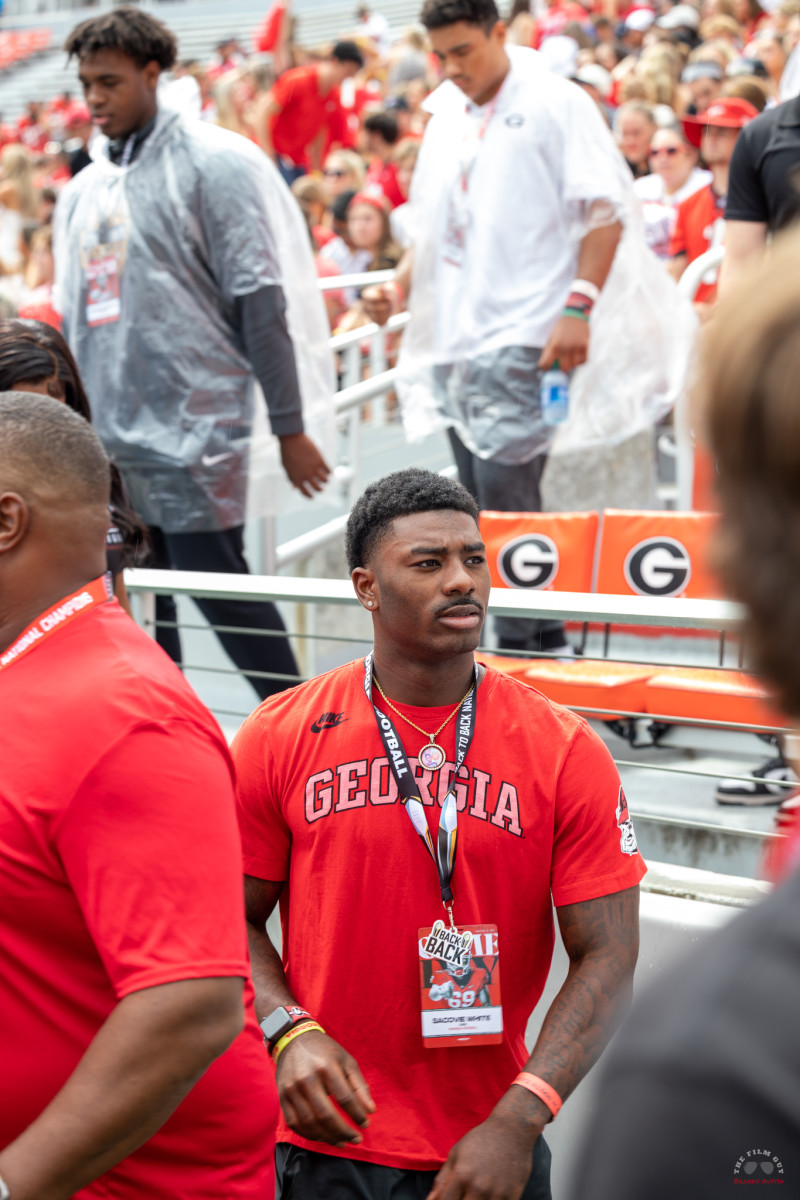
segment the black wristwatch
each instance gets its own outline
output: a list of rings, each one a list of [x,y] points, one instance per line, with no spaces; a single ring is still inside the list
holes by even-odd
[[[310,1015],[306,1010],[296,1006],[278,1007],[260,1022],[260,1026],[265,1042],[271,1047],[296,1024],[312,1019]]]

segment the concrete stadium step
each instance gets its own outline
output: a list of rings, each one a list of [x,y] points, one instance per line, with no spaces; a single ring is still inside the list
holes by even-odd
[[[209,0],[193,0],[156,3],[152,2],[139,5],[166,23],[178,37],[180,58],[208,59],[221,38],[236,35],[246,50],[250,50],[252,34],[269,7],[269,0],[238,0],[229,8],[220,7]],[[0,112],[4,121],[14,120],[22,113],[30,99],[48,101],[65,90],[80,93],[75,64],[67,66],[63,52],[59,49],[14,69],[0,78]],[[349,4],[324,0],[298,0],[292,9],[298,23],[297,40],[303,45],[314,48],[353,30],[357,0]],[[98,6],[42,13],[19,13],[3,18],[3,28],[45,26],[52,29],[54,46],[60,46],[70,29],[82,20],[98,15]],[[417,19],[421,0],[376,0],[372,9],[385,15],[395,34]]]

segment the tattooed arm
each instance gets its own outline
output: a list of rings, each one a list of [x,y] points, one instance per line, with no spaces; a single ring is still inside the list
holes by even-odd
[[[335,1041],[319,1031],[311,1031],[290,1042],[280,1054],[276,1076],[279,1097],[284,1116],[291,1129],[307,1138],[341,1146],[360,1143],[364,1139],[331,1103],[331,1095],[351,1119],[362,1128],[368,1125],[368,1115],[376,1110],[368,1088],[354,1059]],[[266,923],[279,899],[284,884],[245,875],[245,902],[252,975],[256,995],[255,1006],[258,1019],[262,1020],[277,1008],[298,1003],[289,990],[281,958],[266,932]]]
[[[548,1082],[564,1100],[569,1096],[599,1057],[628,1008],[638,950],[639,886],[593,900],[561,907],[557,911],[562,938],[570,960],[567,978],[547,1013],[538,1040],[524,1069]],[[519,1200],[530,1173],[533,1145],[552,1115],[543,1102],[520,1086],[511,1086],[485,1122],[471,1131],[453,1149],[430,1194],[429,1200]]]

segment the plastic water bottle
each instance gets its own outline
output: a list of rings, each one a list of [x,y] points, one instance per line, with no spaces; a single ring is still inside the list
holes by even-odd
[[[562,424],[567,420],[569,413],[569,376],[556,365],[544,373],[541,380],[540,391],[542,419],[545,424],[551,426],[557,426]]]

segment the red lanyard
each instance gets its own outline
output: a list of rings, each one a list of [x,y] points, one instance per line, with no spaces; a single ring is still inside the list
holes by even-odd
[[[113,592],[109,576],[104,574],[61,600],[55,605],[37,617],[19,636],[8,649],[0,653],[0,672],[12,665],[30,652],[43,641],[59,631],[81,614],[113,598]]]

